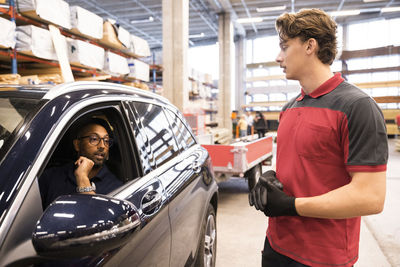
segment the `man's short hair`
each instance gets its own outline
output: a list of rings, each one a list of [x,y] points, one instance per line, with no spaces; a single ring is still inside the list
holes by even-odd
[[[304,42],[313,37],[318,42],[319,48],[317,56],[322,63],[331,65],[336,57],[337,51],[337,40],[336,36],[337,24],[327,13],[319,9],[303,9],[296,13],[283,13],[276,21],[276,26],[281,42],[285,42],[289,39],[292,39],[298,37]]]
[[[112,139],[113,135],[113,132],[109,124],[106,120],[96,117],[89,117],[91,118],[86,118],[78,122],[78,123],[75,128],[75,132],[74,137],[75,139],[80,137],[81,133],[90,125],[99,125],[103,127],[107,132],[110,138],[111,137]]]

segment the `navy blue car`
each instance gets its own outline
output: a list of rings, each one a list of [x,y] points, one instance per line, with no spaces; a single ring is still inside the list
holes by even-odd
[[[214,179],[211,162],[207,151],[198,144],[195,137],[179,111],[163,97],[141,90],[116,84],[95,82],[77,82],[47,88],[4,85],[0,87],[0,266],[203,266],[215,266],[216,252],[216,215],[218,200],[217,184]],[[109,158],[106,162],[107,167],[120,181],[121,185],[106,195],[71,192],[57,197],[48,207],[43,205],[40,188],[41,176],[46,170],[72,162],[76,159],[72,143],[72,131],[77,123],[88,118],[100,118],[109,124],[113,137],[113,144],[109,150]],[[50,179],[60,179],[56,175]]]

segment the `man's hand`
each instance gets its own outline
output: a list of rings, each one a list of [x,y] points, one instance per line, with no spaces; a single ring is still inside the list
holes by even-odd
[[[76,162],[75,163],[76,168],[74,172],[76,179],[77,185],[80,187],[85,187],[90,186],[89,174],[92,169],[94,165],[94,162],[86,157],[80,156]]]
[[[274,171],[270,170],[263,174],[261,176],[257,184],[249,194],[249,203],[252,207],[254,205],[257,210],[263,211],[265,215],[270,217],[283,216],[293,216],[298,215],[295,208],[295,197],[286,195],[283,191],[283,187],[279,180],[277,180],[276,175]]]

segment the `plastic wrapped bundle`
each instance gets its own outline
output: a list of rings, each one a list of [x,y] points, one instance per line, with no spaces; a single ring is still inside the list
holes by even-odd
[[[49,31],[32,25],[27,25],[25,26],[18,26],[16,29],[16,49],[21,52],[35,56],[41,58],[51,60],[58,60],[53,44],[51,35]]]
[[[132,35],[130,37],[131,42],[130,51],[138,57],[147,57],[151,56],[151,54],[149,46],[147,41],[139,37]]]
[[[8,20],[0,17],[0,28],[2,29],[0,32],[0,47],[3,48],[14,48],[15,46],[15,33],[16,27],[15,23]]]
[[[70,11],[69,4],[62,0],[16,0],[17,11],[29,17],[42,20],[48,22],[61,26],[67,29],[71,29],[70,16]]]
[[[130,70],[129,77],[148,82],[149,80],[149,65],[139,60],[133,59],[128,59],[128,63],[129,69]]]
[[[105,55],[104,49],[98,46],[80,40],[68,39],[67,41],[68,47],[69,61],[72,65],[95,68],[100,70],[104,68],[104,53]]]
[[[80,34],[86,37],[97,39],[101,39],[103,36],[103,19],[99,16],[85,9],[78,6],[71,6],[70,9],[71,19],[71,23],[72,31],[78,34]]]
[[[129,73],[129,69],[127,60],[126,58],[112,52],[108,51],[106,51],[105,56],[105,63],[104,70],[108,73],[112,75],[119,76],[125,75]]]

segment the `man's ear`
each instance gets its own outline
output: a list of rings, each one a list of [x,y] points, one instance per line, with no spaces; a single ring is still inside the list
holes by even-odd
[[[74,139],[73,142],[74,148],[76,152],[79,152],[79,146],[80,140],[78,139]]]
[[[318,42],[313,38],[309,38],[306,42],[306,52],[309,54],[313,53],[317,53],[318,47]]]

